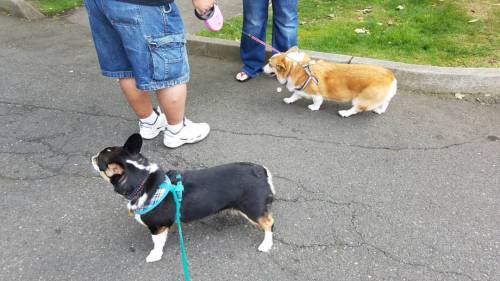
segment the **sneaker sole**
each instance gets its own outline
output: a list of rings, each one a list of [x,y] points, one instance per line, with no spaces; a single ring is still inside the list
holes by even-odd
[[[174,142],[166,142],[164,139],[164,145],[168,147],[169,148],[176,148],[181,146],[185,144],[190,144],[198,142],[206,138],[207,137],[209,132],[208,131],[206,135],[203,135],[203,134],[198,137],[191,140],[182,140]]]
[[[154,138],[160,134],[164,129],[163,128],[159,128],[157,131],[152,134],[141,134],[141,137],[144,139],[149,140]]]

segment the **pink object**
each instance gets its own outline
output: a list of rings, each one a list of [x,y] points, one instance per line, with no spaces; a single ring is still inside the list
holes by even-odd
[[[212,16],[204,21],[204,25],[208,30],[212,32],[216,32],[220,30],[222,28],[223,24],[223,16],[218,6],[214,4],[214,8]]]
[[[208,30],[212,32],[216,32],[220,30],[222,28],[223,24],[223,16],[218,6],[214,4],[214,5],[211,10],[207,13],[203,15],[199,15],[196,9],[194,11],[196,16],[199,19],[204,21],[204,25]]]

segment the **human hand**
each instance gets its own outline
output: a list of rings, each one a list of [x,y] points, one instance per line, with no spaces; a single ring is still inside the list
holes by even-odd
[[[194,7],[199,15],[205,15],[214,5],[215,0],[192,0],[193,7]]]

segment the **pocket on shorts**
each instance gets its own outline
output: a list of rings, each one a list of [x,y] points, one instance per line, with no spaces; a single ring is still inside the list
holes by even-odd
[[[183,68],[185,57],[185,46],[186,40],[184,34],[173,34],[158,38],[150,38],[148,41],[151,54],[153,71],[152,79],[157,81],[170,80],[178,78],[183,75]]]

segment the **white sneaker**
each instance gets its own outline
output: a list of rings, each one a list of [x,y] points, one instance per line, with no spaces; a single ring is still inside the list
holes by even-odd
[[[157,118],[153,124],[149,124],[139,121],[139,128],[140,128],[139,132],[142,138],[145,139],[152,139],[158,135],[159,133],[165,129],[165,125],[167,124],[165,115],[161,112],[159,106],[157,109],[153,109],[156,114],[157,114]]]
[[[195,123],[186,118],[184,122],[184,126],[180,131],[175,134],[171,132],[167,129],[165,129],[164,136],[164,145],[170,148],[175,148],[187,143],[195,143],[200,141],[207,137],[207,136],[210,131],[210,126],[206,123]]]

